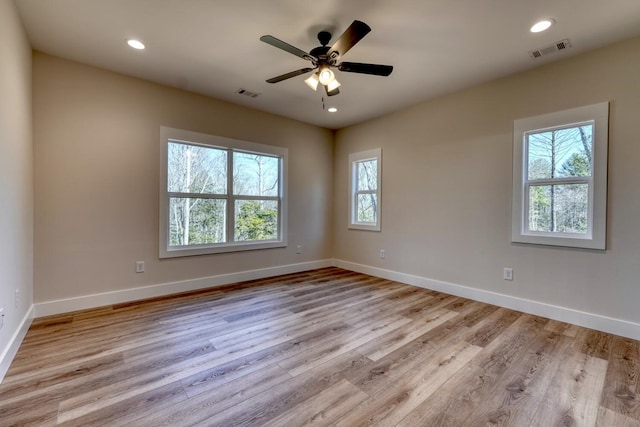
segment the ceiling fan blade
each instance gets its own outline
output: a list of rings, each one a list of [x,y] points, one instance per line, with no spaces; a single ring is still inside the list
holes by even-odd
[[[270,35],[265,35],[261,37],[260,36],[260,40],[275,47],[290,53],[306,60],[313,60],[313,57],[306,52]]]
[[[271,83],[275,83],[294,77],[301,75],[314,70],[314,68],[305,68],[294,71],[278,76],[266,80],[266,82]]]
[[[355,20],[332,46],[326,55],[330,57],[342,56],[371,31],[371,28],[363,22]]]
[[[347,62],[341,62],[337,67],[340,71],[356,73],[368,74],[382,76],[389,76],[393,70],[393,66],[388,65],[372,64],[363,63]]]
[[[327,85],[323,85],[325,89],[327,96],[334,96],[339,94],[340,93],[339,88],[335,88],[334,90],[330,91],[329,90]]]

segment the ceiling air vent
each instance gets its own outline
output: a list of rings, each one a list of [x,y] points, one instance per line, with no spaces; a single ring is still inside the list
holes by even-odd
[[[241,88],[235,92],[241,95],[247,96],[251,98],[256,98],[261,95],[259,94],[261,93],[254,92]]]
[[[568,39],[564,39],[553,44],[536,50],[529,51],[530,56],[533,58],[538,58],[545,55],[556,52],[561,51],[570,47],[572,47]]]

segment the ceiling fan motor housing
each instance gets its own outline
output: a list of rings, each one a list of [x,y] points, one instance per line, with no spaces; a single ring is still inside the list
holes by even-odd
[[[313,65],[320,65],[324,63],[330,63],[329,60],[330,59],[327,55],[328,51],[330,50],[330,46],[321,46],[313,49],[309,52],[310,54],[313,58],[317,58],[316,64]],[[335,63],[335,59],[333,62]]]

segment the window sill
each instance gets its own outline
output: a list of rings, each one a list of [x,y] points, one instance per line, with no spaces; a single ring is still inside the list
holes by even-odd
[[[203,255],[238,252],[276,248],[287,247],[287,242],[283,241],[267,241],[263,242],[253,242],[229,244],[211,245],[202,245],[185,248],[183,247],[175,247],[175,249],[161,250],[158,258],[162,259]]]
[[[377,231],[377,232],[381,231],[381,229],[380,225],[375,225],[355,224],[348,224],[348,229],[356,230],[373,231]]]

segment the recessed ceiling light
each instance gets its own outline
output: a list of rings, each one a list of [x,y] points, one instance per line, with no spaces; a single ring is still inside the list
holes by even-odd
[[[333,113],[338,111],[339,110],[335,107],[329,107],[327,110],[328,112]]]
[[[135,39],[128,39],[127,42],[128,45],[133,48],[136,49],[140,50],[145,49],[145,45],[140,41]]]
[[[538,22],[533,25],[530,29],[531,32],[536,33],[544,31],[551,27],[554,23],[555,21],[552,19],[546,19]]]

